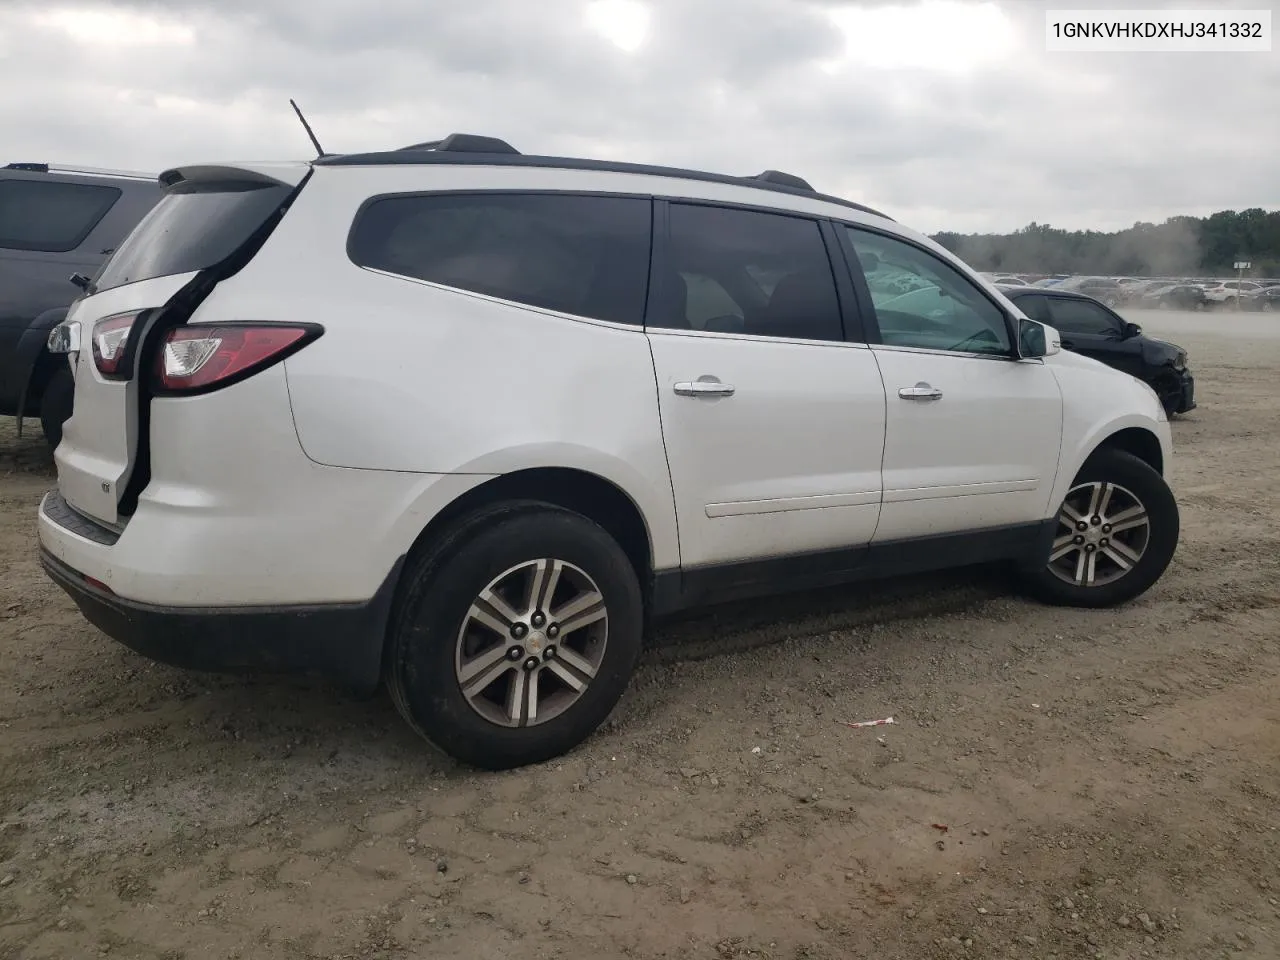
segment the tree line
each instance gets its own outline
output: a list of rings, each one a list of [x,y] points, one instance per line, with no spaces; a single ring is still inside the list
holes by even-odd
[[[1252,263],[1245,276],[1280,276],[1280,212],[1254,208],[1240,211],[1221,211],[1204,218],[1178,215],[1159,224],[1140,222],[1118,232],[1068,231],[1033,222],[1011,234],[962,234],[951,232],[935,234],[932,238],[980,271],[1018,273],[1064,273],[1080,275],[1140,276],[1234,276],[1233,264],[1241,259]]]

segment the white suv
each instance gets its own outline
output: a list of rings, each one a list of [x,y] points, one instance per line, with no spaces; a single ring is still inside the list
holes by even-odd
[[[56,453],[58,485],[39,506],[39,539],[47,570],[104,632],[155,659],[196,668],[313,671],[369,692],[384,679],[405,719],[439,748],[468,763],[496,769],[547,759],[580,743],[609,715],[632,673],[649,620],[684,607],[743,596],[976,562],[1012,561],[1031,592],[1049,602],[1102,607],[1142,594],[1168,566],[1179,536],[1179,512],[1165,480],[1171,433],[1158,397],[1138,380],[1060,347],[1057,333],[1032,321],[941,246],[860,205],[823,195],[789,174],[736,177],[628,164],[519,155],[502,141],[459,135],[402,150],[279,164],[190,165],[163,174],[164,198],[103,268],[58,335],[76,368],[75,410]]]
[[[1253,281],[1243,281],[1230,280],[1210,282],[1202,285],[1205,292],[1205,301],[1234,306],[1241,295],[1247,296],[1263,288],[1261,283]]]

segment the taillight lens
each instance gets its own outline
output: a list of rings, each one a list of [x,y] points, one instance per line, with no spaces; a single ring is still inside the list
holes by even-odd
[[[273,364],[320,334],[321,329],[313,325],[263,324],[183,326],[173,329],[166,336],[156,365],[160,388],[174,393],[207,390],[227,385]]]
[[[140,312],[132,312],[103,318],[94,325],[91,346],[96,367],[104,376],[113,377],[120,375],[120,368],[126,349],[130,331]]]

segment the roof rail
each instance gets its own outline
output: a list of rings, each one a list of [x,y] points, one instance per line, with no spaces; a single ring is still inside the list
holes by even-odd
[[[36,162],[12,162],[5,165],[3,169],[45,173],[62,173],[135,179],[154,180],[156,175],[142,172],[88,167],[76,165]]]
[[[477,153],[519,155],[519,151],[502,139],[481,135],[454,133],[440,140],[428,141],[399,148],[399,151],[423,151],[465,153]]]
[[[453,137],[394,150],[325,156],[311,162],[318,166],[360,166],[445,164],[526,167],[623,173],[683,179],[740,186],[805,197],[857,210],[892,221],[885,213],[862,204],[819,192],[800,178],[775,171],[753,176],[734,176],[677,168],[624,162],[518,154],[512,147],[502,153],[442,149]]]

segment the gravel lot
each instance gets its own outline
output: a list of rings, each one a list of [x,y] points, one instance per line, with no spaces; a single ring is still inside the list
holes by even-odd
[[[1175,424],[1174,484],[1183,508],[1184,541],[1166,578],[1137,604],[1112,612],[1054,611],[1011,597],[1000,576],[980,571],[736,606],[663,629],[631,691],[605,730],[560,762],[495,776],[461,770],[421,750],[384,697],[360,702],[308,683],[195,675],[146,662],[91,629],[35,563],[34,508],[54,475],[42,442],[0,430],[0,958],[654,958],[1201,958],[1280,956],[1280,614],[1280,321],[1267,317],[1131,313],[1131,318],[1189,348],[1201,407]],[[892,716],[897,725],[855,731],[836,722]]]

